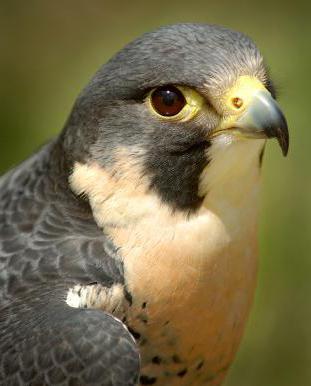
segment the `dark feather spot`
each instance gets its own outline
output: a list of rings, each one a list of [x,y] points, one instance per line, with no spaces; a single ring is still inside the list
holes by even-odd
[[[140,314],[139,316],[138,314],[138,319],[142,322],[146,324],[148,323],[148,319],[146,315]]]
[[[136,340],[138,340],[141,336],[142,335],[130,327],[128,325],[128,329],[129,331]]]
[[[128,302],[131,307],[133,303],[133,299],[131,294],[125,287],[124,289],[124,294],[125,298]]]
[[[203,359],[202,361],[200,361],[196,368],[198,370],[199,370],[203,367],[204,363]]]
[[[158,378],[153,377],[149,377],[145,375],[141,375],[140,378],[140,384],[143,385],[151,385],[156,383],[157,379]]]
[[[152,363],[157,364],[161,364],[162,360],[159,356],[154,356],[152,359]]]
[[[147,302],[143,302],[142,305],[142,309],[145,309],[147,305]]]
[[[261,167],[263,162],[263,158],[265,150],[265,146],[264,145],[259,155],[259,167]]]
[[[186,367],[185,369],[184,369],[177,373],[178,376],[180,377],[184,377],[187,373],[188,371]]]

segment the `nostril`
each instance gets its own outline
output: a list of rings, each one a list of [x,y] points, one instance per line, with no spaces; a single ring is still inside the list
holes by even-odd
[[[234,97],[233,99],[232,97],[232,103],[235,108],[240,109],[243,105],[243,101],[242,99],[238,97]]]

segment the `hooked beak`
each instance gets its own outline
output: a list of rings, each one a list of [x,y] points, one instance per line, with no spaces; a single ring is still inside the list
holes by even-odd
[[[256,78],[248,76],[241,76],[229,90],[219,99],[218,104],[219,108],[223,111],[223,117],[218,127],[211,133],[211,137],[217,136],[224,133],[231,133],[235,135],[250,138],[277,138],[284,156],[288,154],[289,140],[289,136],[287,122],[277,102],[261,82]]]
[[[289,146],[289,136],[287,122],[278,104],[267,90],[258,90],[253,96],[245,112],[238,118],[234,124],[234,129],[238,129],[242,134],[248,137],[259,138],[277,138],[279,144],[285,157],[287,155]]]

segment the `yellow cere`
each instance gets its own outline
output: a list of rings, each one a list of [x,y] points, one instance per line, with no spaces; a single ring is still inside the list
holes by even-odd
[[[179,86],[175,86],[183,95],[186,101],[185,105],[179,113],[173,116],[164,116],[160,114],[156,111],[152,105],[151,101],[151,97],[153,90],[149,93],[146,100],[147,104],[150,109],[156,116],[162,120],[168,121],[183,122],[188,121],[195,117],[202,108],[206,103],[205,99],[198,92],[193,89],[189,87],[181,86],[177,85]]]
[[[267,90],[260,80],[254,77],[248,76],[241,76],[236,81],[232,88],[225,93],[219,102],[218,106],[221,111],[222,117],[223,117],[220,124],[213,134],[217,135],[224,130],[231,129],[236,121],[244,112],[249,106],[252,101],[254,96],[258,91]]]
[[[235,113],[240,113],[246,109],[251,101],[255,93],[260,90],[265,90],[265,86],[257,78],[249,76],[240,76],[237,80],[232,88],[226,93],[222,99],[224,109],[224,113],[234,114]]]

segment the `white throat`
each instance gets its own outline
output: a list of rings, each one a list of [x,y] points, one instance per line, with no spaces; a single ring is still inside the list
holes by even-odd
[[[237,138],[232,135],[224,134],[215,138],[209,150],[210,163],[205,169],[201,176],[199,191],[205,198],[203,204],[204,207],[219,215],[228,225],[236,224],[239,217],[245,215],[250,215],[250,210],[257,210],[260,187],[260,177],[259,156],[265,142],[264,140],[260,140]],[[239,222],[243,223],[243,219]]]

